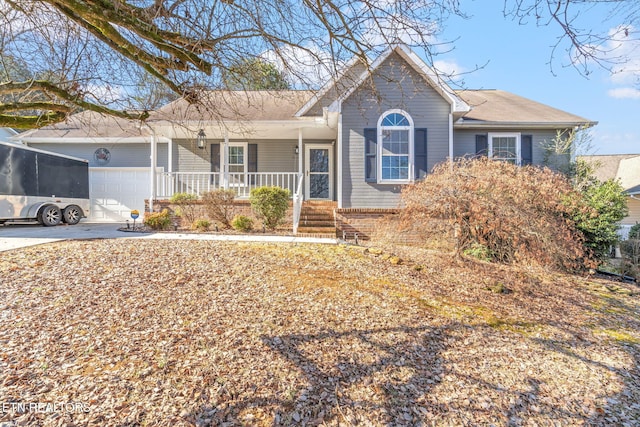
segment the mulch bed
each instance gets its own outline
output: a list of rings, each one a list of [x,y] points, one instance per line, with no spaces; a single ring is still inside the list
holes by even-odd
[[[446,254],[415,249],[394,250],[399,259],[387,252],[349,246],[291,245],[197,241],[96,240],[57,243],[2,253],[0,268],[0,424],[52,426],[75,425],[107,426],[364,425],[636,425],[640,424],[639,302],[635,287],[588,277],[553,274],[538,268],[495,265],[471,261],[454,263]]]

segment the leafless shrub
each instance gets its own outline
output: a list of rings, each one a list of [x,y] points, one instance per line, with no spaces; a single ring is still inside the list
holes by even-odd
[[[484,247],[489,260],[507,263],[514,262],[539,263],[550,267],[567,270],[584,267],[590,258],[582,243],[583,238],[571,219],[571,214],[581,208],[580,197],[565,177],[548,169],[529,166],[520,168],[510,163],[479,159],[463,159],[450,163],[443,163],[435,167],[433,172],[422,181],[405,188],[401,198],[406,208],[402,213],[403,221],[421,225],[426,228],[433,219],[445,221],[449,233],[454,236],[456,257],[472,248]]]
[[[234,206],[235,192],[232,190],[226,190],[220,189],[208,192],[207,192],[202,195],[202,200],[208,216],[213,220],[218,222],[225,228],[231,228],[231,222],[234,212]]]

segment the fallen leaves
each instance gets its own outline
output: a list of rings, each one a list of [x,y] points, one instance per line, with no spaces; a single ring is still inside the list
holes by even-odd
[[[464,425],[603,424],[612,419],[631,425],[640,419],[638,376],[638,299],[623,286],[611,287],[594,279],[549,274],[541,271],[480,263],[452,265],[441,254],[415,250],[397,255],[405,261],[398,266],[371,250],[342,246],[255,244],[208,242],[107,240],[87,242],[67,242],[3,253],[0,265],[2,280],[0,287],[0,402],[59,402],[88,404],[88,411],[47,413],[2,411],[0,422],[14,420],[21,425],[168,425],[177,426],[236,425]],[[487,292],[487,287],[499,282],[509,293]]]

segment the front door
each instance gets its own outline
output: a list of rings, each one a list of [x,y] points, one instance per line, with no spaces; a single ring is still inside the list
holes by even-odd
[[[332,146],[322,145],[305,145],[305,181],[306,199],[332,199],[332,191],[333,187],[332,178]]]

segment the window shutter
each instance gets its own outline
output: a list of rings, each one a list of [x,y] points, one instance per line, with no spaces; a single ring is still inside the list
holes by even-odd
[[[364,137],[365,145],[364,143],[365,159],[365,182],[376,182],[377,178],[376,174],[377,170],[377,128],[364,129]]]
[[[532,135],[521,135],[521,151],[522,165],[532,165]]]
[[[247,171],[250,172],[257,172],[257,168],[258,160],[257,158],[258,154],[258,145],[256,144],[248,144],[248,167]]]
[[[257,162],[258,164],[257,155],[258,155],[257,144],[248,144],[247,163],[248,161],[247,168],[247,173],[253,173],[257,172]],[[256,176],[251,174],[250,179],[251,185],[255,185]]]
[[[418,180],[424,178],[428,174],[427,155],[427,129],[423,128],[418,128],[420,129],[415,129],[414,136],[414,161],[415,179]]]
[[[476,156],[488,156],[488,136],[485,134],[479,134],[475,136],[476,140],[475,144],[476,146]]]
[[[221,172],[220,171],[220,144],[218,143],[216,144],[211,144],[211,171],[215,173]]]

